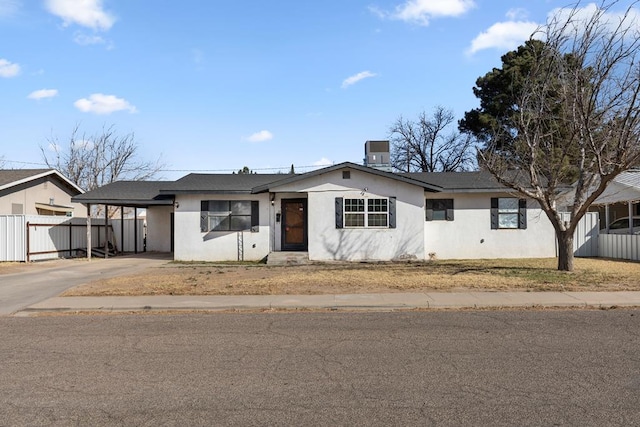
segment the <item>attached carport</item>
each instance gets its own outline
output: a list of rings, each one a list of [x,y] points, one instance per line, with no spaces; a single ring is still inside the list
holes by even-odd
[[[633,169],[622,173],[618,176],[610,183],[602,194],[596,199],[592,205],[594,210],[597,210],[604,218],[605,228],[608,234],[609,224],[619,218],[626,216],[630,218],[640,215],[640,174],[640,169]],[[633,234],[633,221],[629,221],[630,229],[628,234]]]
[[[117,181],[72,198],[72,202],[81,203],[87,207],[87,258],[91,258],[92,241],[91,222],[92,206],[99,205],[104,205],[104,228],[105,232],[104,257],[108,258],[109,248],[109,207],[120,207],[120,219],[124,222],[124,208],[132,208],[134,212],[134,220],[138,215],[138,209],[147,209],[164,206],[173,208],[174,199],[172,195],[160,195],[160,189],[172,181]],[[134,239],[135,243],[134,253],[138,253],[140,249],[137,244],[137,239]],[[124,226],[121,226],[121,232],[120,241],[124,241]],[[137,235],[137,221],[134,221],[134,234]],[[173,233],[171,229],[169,238],[173,240]]]

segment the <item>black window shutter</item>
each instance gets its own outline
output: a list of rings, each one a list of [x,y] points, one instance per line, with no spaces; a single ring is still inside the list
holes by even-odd
[[[449,221],[453,221],[454,219],[454,200],[452,199],[447,199],[445,200],[446,210],[446,220]]]
[[[396,228],[396,197],[389,197],[389,203],[388,207],[389,211],[389,228]]]
[[[426,221],[432,221],[433,219],[433,200],[429,199],[426,199]]]
[[[201,232],[208,232],[208,201],[203,200],[202,202],[201,200],[201,205],[200,224]]]
[[[519,203],[518,228],[521,229],[526,229],[527,227],[527,214],[526,199],[519,199]]]
[[[259,201],[251,201],[251,231],[256,233],[259,229]]]
[[[335,200],[335,224],[337,229],[339,229],[343,228],[343,198],[341,197],[336,197]]]
[[[497,229],[499,228],[498,207],[498,198],[491,198],[491,229]]]

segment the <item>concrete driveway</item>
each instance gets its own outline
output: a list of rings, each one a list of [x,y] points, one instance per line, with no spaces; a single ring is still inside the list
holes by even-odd
[[[106,259],[94,258],[90,261],[83,259],[66,259],[20,265],[17,272],[6,274],[0,274],[0,315],[9,315],[26,307],[59,294],[69,288],[100,279],[136,273],[148,268],[160,266],[167,263],[172,259],[170,254],[139,254],[122,256]]]

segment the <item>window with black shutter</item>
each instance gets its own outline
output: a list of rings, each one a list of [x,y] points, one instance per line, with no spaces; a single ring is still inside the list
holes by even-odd
[[[491,229],[527,229],[527,214],[526,199],[510,198],[491,198]]]

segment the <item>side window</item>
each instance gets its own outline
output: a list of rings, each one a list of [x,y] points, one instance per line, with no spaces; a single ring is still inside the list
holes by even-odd
[[[201,232],[220,231],[241,231],[250,230],[257,233],[259,226],[259,205],[258,201],[236,200],[205,200],[201,202],[201,211],[200,220]]]
[[[454,199],[426,199],[426,221],[454,221]]]
[[[527,218],[526,199],[510,198],[491,198],[491,229],[527,229]]]

